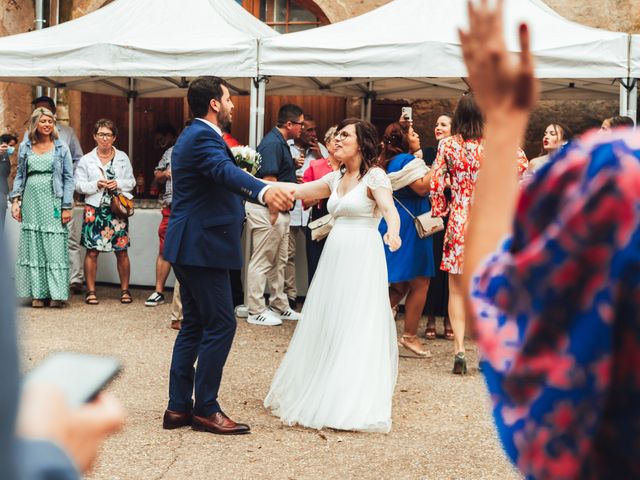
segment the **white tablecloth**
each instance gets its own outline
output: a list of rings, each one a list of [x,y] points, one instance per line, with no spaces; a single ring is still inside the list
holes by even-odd
[[[129,233],[131,240],[129,251],[131,270],[130,281],[131,285],[153,287],[155,284],[155,269],[159,246],[159,240],[157,232],[162,216],[159,209],[142,209],[138,208],[129,220]],[[98,261],[97,281],[114,284],[119,284],[116,260],[114,253],[100,253]],[[20,227],[7,211],[6,228],[7,238],[15,259]],[[73,212],[75,221],[82,222],[82,207],[75,207]],[[176,281],[172,271],[165,285],[172,287]],[[84,258],[84,248],[82,254]]]
[[[155,286],[155,268],[159,245],[157,230],[162,217],[160,209],[144,209],[138,208],[129,220],[129,233],[131,240],[129,251],[131,267],[131,274],[130,281],[131,285],[150,287]],[[304,236],[300,233],[297,238],[296,259],[296,275],[298,296],[305,296],[307,291],[307,274]],[[97,281],[106,283],[119,284],[115,255],[111,253],[100,253],[98,263]],[[10,248],[9,251],[15,256],[19,234],[19,223],[12,219],[8,208],[6,222],[6,233]],[[74,210],[74,220],[82,222],[82,208],[77,206]],[[172,287],[176,281],[172,271],[165,285]],[[243,240],[243,246],[247,243]]]

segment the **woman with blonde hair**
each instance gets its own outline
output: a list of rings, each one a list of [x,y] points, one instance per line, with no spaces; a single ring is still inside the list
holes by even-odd
[[[17,174],[10,197],[12,204],[11,211],[13,218],[22,223],[18,248],[18,257],[16,265],[16,287],[18,296],[32,298],[32,308],[42,308],[49,299],[51,307],[61,307],[68,298],[69,292],[68,233],[66,225],[72,217],[74,183],[72,158],[68,146],[60,141],[54,115],[50,110],[36,107],[30,119],[27,139],[19,146]]]
[[[529,162],[528,171],[530,173],[534,173],[547,163],[550,159],[552,154],[558,150],[564,145],[568,143],[573,135],[572,131],[565,125],[559,122],[555,122],[548,125],[543,135],[541,151],[540,150],[539,156],[533,159]]]

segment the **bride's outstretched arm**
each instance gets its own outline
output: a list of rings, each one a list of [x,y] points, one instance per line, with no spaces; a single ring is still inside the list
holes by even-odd
[[[330,197],[331,191],[326,181],[320,179],[311,182],[299,184],[276,182],[266,182],[266,183],[283,188],[287,190],[294,189],[294,195],[296,200],[320,200]]]
[[[399,235],[400,225],[400,218],[397,210],[394,204],[392,196],[392,191],[386,188],[376,188],[375,190],[371,189],[371,193],[387,224],[387,233],[383,236],[384,243],[389,246],[390,251],[395,251],[399,249],[402,243]]]

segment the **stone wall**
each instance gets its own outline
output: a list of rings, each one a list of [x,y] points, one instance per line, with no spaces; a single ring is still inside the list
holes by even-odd
[[[546,4],[562,16],[573,21],[596,28],[636,33],[640,31],[640,0],[543,0]],[[366,12],[389,2],[391,0],[315,0],[316,4],[323,10],[332,23],[346,19]]]
[[[640,0],[545,0],[548,5],[562,16],[589,26],[629,32],[640,32]],[[570,101],[541,102],[532,116],[525,147],[528,154],[533,155],[538,152],[540,138],[547,124],[552,121],[562,121],[576,130],[582,130],[585,126],[617,112],[617,101],[613,101],[583,102]],[[30,111],[31,87],[17,84],[0,83],[0,131],[22,132]],[[33,0],[0,0],[0,36],[23,32],[33,28],[34,11]],[[450,101],[434,101],[422,100],[412,103],[417,130],[422,134],[424,145],[431,145],[435,143],[432,130],[437,117],[442,111],[451,110],[455,107],[455,98]],[[366,12],[387,3],[390,0],[314,0],[331,22],[337,22]],[[60,92],[60,119],[68,122],[78,131],[80,126],[81,96],[77,91]],[[60,0],[61,10],[61,20],[80,17],[110,2],[112,0]],[[351,112],[359,114],[358,105],[349,105]]]
[[[31,87],[14,83],[8,83],[0,82],[0,133],[9,132],[18,134],[24,131],[25,123],[30,113]],[[34,21],[35,15],[33,2],[22,0],[0,0],[0,36],[10,35],[25,32],[34,28]]]
[[[532,158],[538,155],[544,130],[549,123],[554,122],[564,123],[576,132],[581,132],[599,124],[605,118],[618,113],[618,99],[606,101],[541,101],[532,115],[525,142],[524,148],[528,156]],[[635,33],[640,31],[640,0],[545,0],[546,4],[563,17],[591,27]],[[436,146],[433,130],[436,120],[442,113],[454,110],[456,102],[453,98],[451,101],[436,101],[422,100],[409,102],[412,106],[416,129],[421,134],[423,146]],[[343,20],[352,16],[358,15],[389,2],[389,0],[315,0],[332,22]],[[350,112],[359,115],[359,111],[356,105],[351,105]],[[401,106],[397,106],[399,116]]]

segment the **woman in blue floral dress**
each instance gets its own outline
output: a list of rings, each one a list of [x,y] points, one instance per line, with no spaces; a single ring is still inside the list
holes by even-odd
[[[100,252],[115,252],[121,287],[121,303],[131,303],[132,299],[129,289],[130,267],[128,252],[130,241],[128,229],[128,220],[115,217],[110,208],[112,193],[117,191],[127,194],[133,190],[135,183],[131,164],[127,155],[113,146],[117,133],[117,128],[111,120],[101,119],[94,126],[94,136],[97,146],[90,152],[82,157],[76,170],[76,190],[85,196],[81,243],[87,250],[84,265],[85,277],[87,286],[86,303],[92,305],[99,304],[95,289],[97,269],[97,259]]]
[[[554,155],[520,190],[512,155],[524,135],[537,92],[526,24],[520,27],[521,59],[514,62],[503,41],[500,1],[495,8],[484,2],[477,7],[470,6],[470,32],[461,34],[469,81],[486,119],[485,163],[478,180],[466,237],[464,281],[468,288],[479,348],[486,362],[483,370],[493,402],[495,422],[505,451],[527,479],[640,479],[640,285],[640,134],[629,129],[603,134],[591,133]]]

